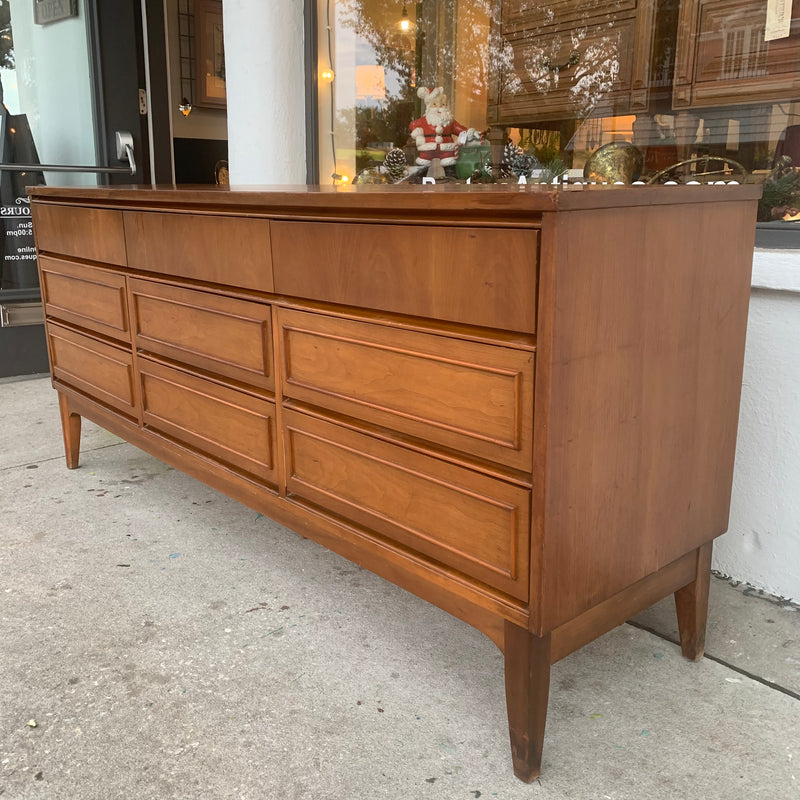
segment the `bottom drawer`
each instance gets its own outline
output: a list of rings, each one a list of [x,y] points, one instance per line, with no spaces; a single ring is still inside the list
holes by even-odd
[[[101,402],[131,416],[136,416],[135,386],[131,352],[48,321],[47,327],[49,350],[53,377],[79,390]]]
[[[361,525],[521,600],[528,598],[530,494],[528,490],[404,448],[289,409],[284,414],[288,492]]]
[[[139,364],[142,392],[143,424],[166,434],[224,463],[272,484],[278,483],[274,459],[275,413],[274,403],[140,357]]]

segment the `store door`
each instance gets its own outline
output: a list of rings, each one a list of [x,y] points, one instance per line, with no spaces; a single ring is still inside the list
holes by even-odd
[[[90,186],[111,183],[148,183],[157,179],[152,148],[152,106],[148,90],[146,60],[147,25],[142,26],[142,0],[0,0],[0,239],[0,378],[48,371],[41,300],[26,187],[33,184]],[[158,33],[159,19],[149,21]],[[160,173],[171,174],[171,162]],[[163,32],[163,10],[160,23]]]

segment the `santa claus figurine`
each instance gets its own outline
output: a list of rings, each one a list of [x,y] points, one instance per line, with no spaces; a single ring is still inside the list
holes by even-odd
[[[442,167],[451,167],[455,165],[458,154],[458,147],[454,137],[466,131],[468,139],[475,130],[466,128],[453,118],[443,87],[437,87],[431,90],[421,86],[416,94],[423,99],[426,108],[425,115],[411,122],[409,126],[418,151],[417,164],[421,166],[429,166],[434,159],[439,159]]]

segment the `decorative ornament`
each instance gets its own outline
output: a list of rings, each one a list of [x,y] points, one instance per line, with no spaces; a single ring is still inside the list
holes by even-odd
[[[408,174],[408,170],[406,158],[404,151],[400,148],[393,148],[388,151],[385,157],[383,164],[383,168],[389,178],[393,183],[397,183],[405,178]]]
[[[370,167],[362,170],[358,173],[354,181],[354,184],[359,185],[382,184],[386,184],[390,182],[385,174],[384,175],[379,167]]]
[[[429,166],[437,159],[446,172],[451,168],[453,174],[458,155],[458,145],[455,139],[462,133],[466,133],[468,139],[475,129],[468,129],[455,120],[443,88],[439,86],[431,90],[421,86],[417,91],[417,95],[425,104],[425,115],[410,122],[409,128],[418,152],[416,163],[421,166]]]

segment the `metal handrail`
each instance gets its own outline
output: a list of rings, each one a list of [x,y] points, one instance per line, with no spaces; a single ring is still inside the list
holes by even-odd
[[[112,167],[30,164],[12,164],[0,163],[0,171],[23,172],[52,172],[124,174],[135,175],[137,168],[133,151],[133,140],[131,135],[124,132],[117,132],[117,155],[120,161],[128,160],[128,167]]]

